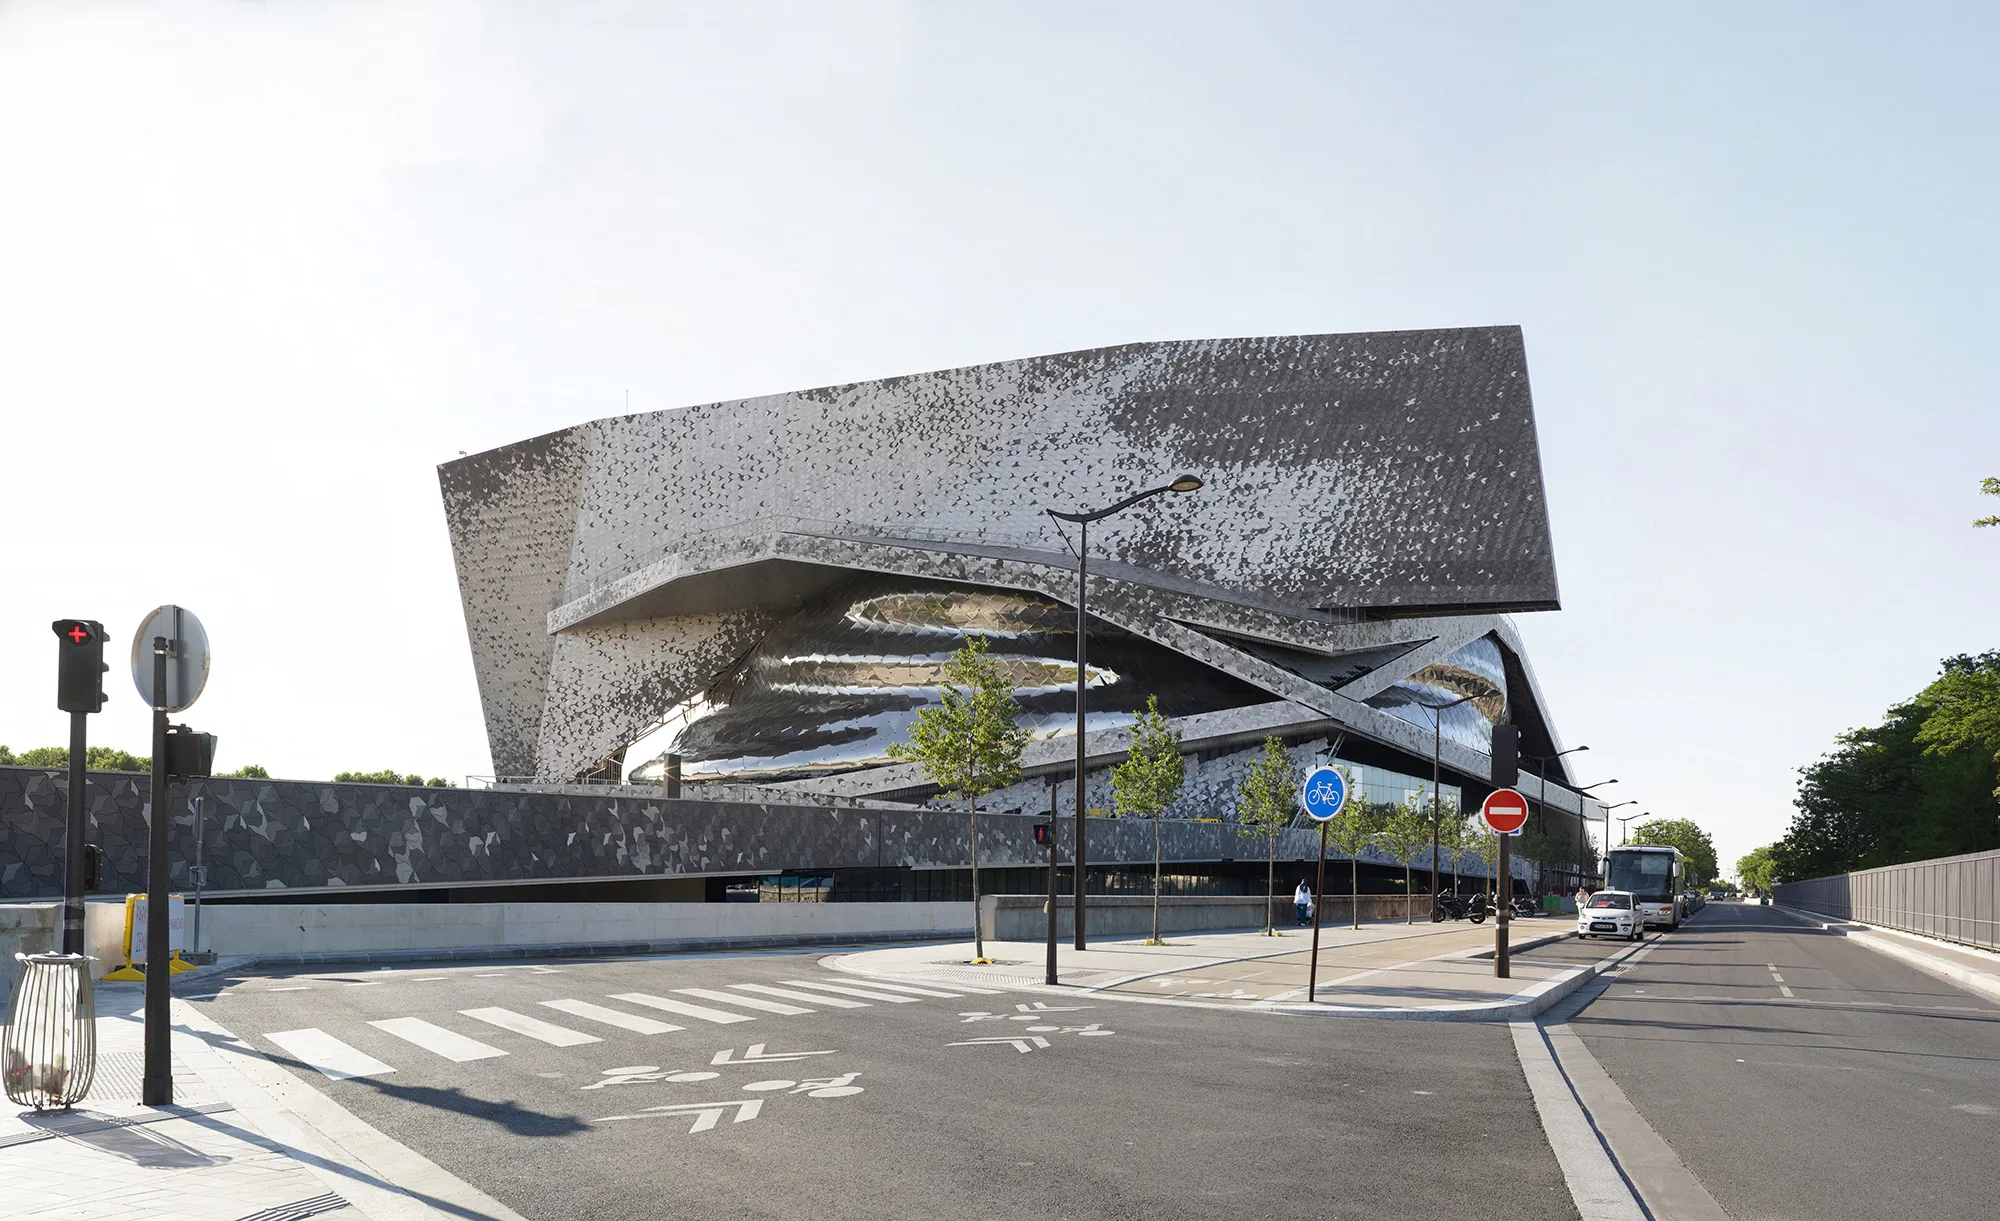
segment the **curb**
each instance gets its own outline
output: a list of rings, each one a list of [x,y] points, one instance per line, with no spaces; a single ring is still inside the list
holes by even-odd
[[[1810,913],[1773,903],[1772,909],[1811,927],[1856,941],[1882,954],[1902,960],[1917,968],[1962,986],[1989,999],[2000,1000],[2000,976],[1974,970],[1910,947],[1897,944],[1874,933],[1891,931],[1856,922],[1833,923]]]
[[[452,962],[481,962],[551,958],[624,957],[774,949],[970,940],[972,929],[921,932],[772,935],[731,938],[708,938],[626,942],[597,942],[519,945],[247,956],[226,959],[171,977],[176,984],[266,968]]]
[[[1308,1005],[1292,1002],[1245,1005],[1226,1005],[1180,998],[1130,996],[1093,990],[1093,994],[1130,1003],[1165,1004],[1270,1014],[1412,1021],[1479,1022],[1522,1020],[1539,1016],[1599,976],[1619,966],[1636,953],[1659,944],[1654,939],[1630,946],[1597,963],[1585,964],[1504,1001],[1433,1008],[1379,1008],[1355,1006]],[[863,969],[838,958],[821,964],[858,977],[950,986],[943,981],[906,973]],[[996,981],[994,985],[1016,990],[1074,996],[1078,986]],[[1509,948],[1511,953],[1567,938],[1571,932],[1550,933]],[[1493,950],[1462,953],[1463,958],[1491,957]]]
[[[1585,965],[1538,985],[1538,990],[1518,994],[1507,1001],[1430,1009],[1380,1009],[1355,1007],[1271,1005],[1265,1011],[1305,1016],[1356,1017],[1383,1020],[1461,1022],[1521,1021],[1536,1018],[1599,976],[1623,965],[1627,958],[1658,943],[1646,942],[1631,946],[1600,962]]]

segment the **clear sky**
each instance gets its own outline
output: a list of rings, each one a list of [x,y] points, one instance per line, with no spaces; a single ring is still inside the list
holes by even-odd
[[[434,470],[439,461],[611,413],[644,410],[1135,340],[1520,323],[1528,344],[1565,609],[1519,619],[1560,731],[1592,748],[1577,770],[1655,814],[1693,817],[1715,833],[1726,862],[1783,831],[1799,767],[1930,679],[1941,656],[2000,647],[2000,531],[1973,531],[1979,477],[2000,472],[1996,322],[2000,8],[1987,4],[1008,3],[217,3],[0,5],[0,605],[0,741],[17,749],[66,740],[53,700],[54,617],[104,619],[120,657],[94,740],[145,753],[148,723],[122,660],[144,611],[173,600],[203,617],[217,657],[209,692],[184,719],[221,735],[221,767],[254,761],[293,778],[385,767],[458,777],[490,770]]]

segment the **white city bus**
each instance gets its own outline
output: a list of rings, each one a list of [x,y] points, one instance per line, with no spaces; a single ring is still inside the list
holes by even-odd
[[[1685,872],[1685,859],[1678,849],[1670,846],[1630,845],[1611,849],[1607,855],[1606,884],[1607,889],[1629,891],[1634,897],[1635,907],[1642,913],[1645,925],[1676,929],[1679,922],[1681,880]]]

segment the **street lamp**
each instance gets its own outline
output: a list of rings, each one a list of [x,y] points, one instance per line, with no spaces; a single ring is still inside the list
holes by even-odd
[[[1433,852],[1431,886],[1434,910],[1438,901],[1441,770],[1441,712],[1454,707],[1495,693],[1489,691],[1463,697],[1445,703],[1433,705],[1418,701],[1418,705],[1432,712],[1434,725],[1434,742],[1433,809],[1432,813],[1433,835]]]
[[[1574,787],[1574,791],[1578,793],[1580,797],[1586,795],[1593,789],[1619,783],[1616,778],[1599,782],[1591,785]],[[1608,810],[1619,807],[1615,805],[1605,807],[1605,826],[1606,830],[1604,847],[1607,854],[1610,847],[1610,825],[1611,817]],[[1617,803],[1618,805],[1629,804],[1635,804],[1635,801]]]
[[[1536,764],[1536,774],[1538,783],[1536,800],[1537,820],[1536,828],[1538,833],[1544,833],[1546,829],[1545,824],[1545,764],[1575,753],[1585,752],[1590,749],[1588,745],[1580,745],[1545,756],[1526,756]],[[1538,866],[1538,877],[1541,872]]]
[[[1626,845],[1628,838],[1628,829],[1627,825],[1631,821],[1638,818],[1650,817],[1650,812],[1643,812],[1628,816],[1620,816],[1618,820],[1620,824],[1620,846]]]
[[[1075,774],[1074,919],[1074,948],[1080,950],[1086,949],[1086,921],[1085,890],[1087,834],[1085,788],[1086,753],[1085,736],[1086,706],[1087,623],[1086,592],[1088,524],[1120,512],[1144,500],[1165,493],[1190,493],[1203,488],[1203,481],[1195,475],[1183,473],[1168,484],[1131,495],[1107,508],[1093,511],[1069,512],[1045,510],[1050,518],[1077,523],[1081,529],[1077,549],[1075,720]],[[1052,905],[1048,918],[1053,922],[1056,915]]]

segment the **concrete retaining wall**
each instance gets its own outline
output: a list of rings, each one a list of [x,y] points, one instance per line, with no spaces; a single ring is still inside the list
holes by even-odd
[[[215,951],[220,957],[441,950],[529,945],[568,945],[790,936],[827,937],[860,934],[928,934],[971,929],[970,903],[507,903],[467,904],[239,904],[204,907],[198,949]]]
[[[1160,899],[1160,925],[1162,932],[1260,928],[1267,924],[1263,896],[1167,896]],[[981,897],[981,925],[984,936],[998,940],[1041,941],[1046,931],[1046,896],[990,895]],[[1146,935],[1152,930],[1152,896],[1108,896],[1088,895],[1089,933],[1106,936]],[[1416,918],[1428,921],[1429,896],[1377,895],[1359,895],[1359,912],[1361,921],[1403,920],[1414,902]],[[1333,895],[1324,898],[1321,914],[1322,925],[1352,922],[1348,895]],[[1296,910],[1288,894],[1278,896],[1271,909],[1271,922],[1281,927],[1296,924]],[[1058,937],[1073,937],[1073,900],[1064,896],[1057,903]]]
[[[17,952],[27,954],[47,952],[61,948],[60,923],[62,906],[58,903],[37,903],[33,904],[0,904],[0,1006],[6,1005],[20,970],[14,956]]]

